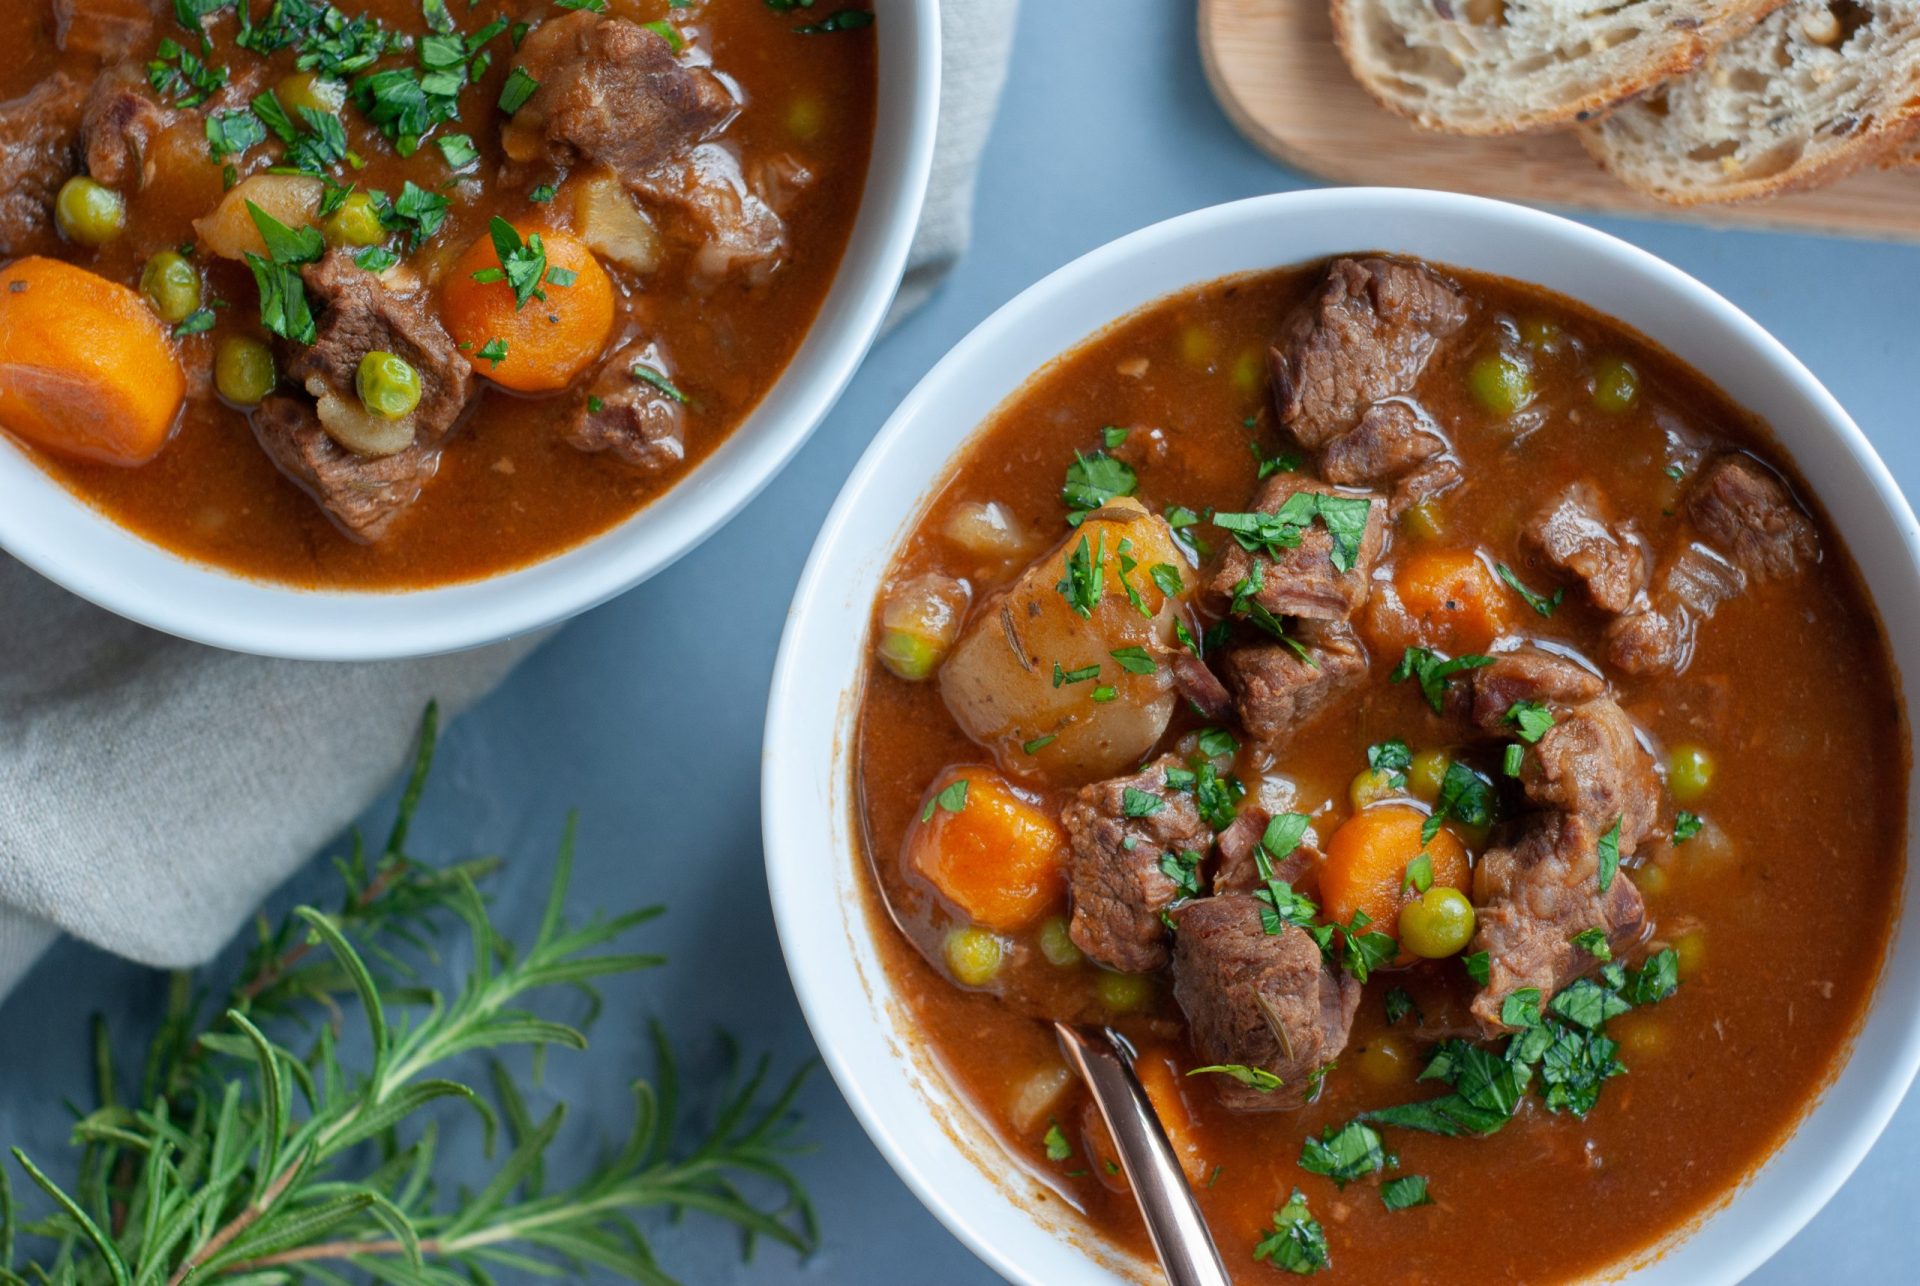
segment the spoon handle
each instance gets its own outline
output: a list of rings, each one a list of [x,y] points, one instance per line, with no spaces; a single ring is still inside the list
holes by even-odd
[[[1063,1054],[1089,1088],[1097,1109],[1112,1135],[1119,1158],[1170,1286],[1230,1286],[1230,1279],[1189,1186],[1158,1119],[1130,1066],[1129,1051],[1120,1037],[1108,1029],[1098,1040],[1068,1025],[1055,1022],[1056,1035]]]

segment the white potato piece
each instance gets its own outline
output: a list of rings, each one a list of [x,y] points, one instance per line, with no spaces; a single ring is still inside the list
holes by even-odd
[[[1121,499],[1092,514],[1066,541],[1034,562],[1018,579],[975,611],[939,674],[942,697],[962,729],[993,752],[1004,771],[1063,783],[1092,781],[1137,764],[1164,732],[1176,702],[1172,674],[1163,657],[1177,644],[1173,628],[1195,579],[1166,522],[1131,499]],[[1087,616],[1082,616],[1059,586],[1085,540],[1084,568],[1099,564],[1100,584]],[[1182,589],[1170,597],[1153,581],[1152,568],[1165,564],[1177,570]],[[1138,648],[1154,663],[1147,674],[1130,671],[1112,652]],[[1056,665],[1064,675],[1098,666],[1097,676],[1055,684]],[[1023,746],[1049,736],[1052,740],[1028,753]],[[1132,561],[1132,570],[1123,573],[1123,558]]]
[[[192,223],[202,243],[216,256],[239,261],[247,251],[264,257],[268,251],[247,207],[248,201],[285,225],[294,228],[314,224],[322,195],[322,180],[308,176],[261,173],[247,178],[228,191],[212,212]]]
[[[574,216],[579,235],[600,258],[637,274],[647,274],[657,265],[660,255],[660,237],[651,219],[640,209],[624,186],[610,174],[599,174],[580,181],[574,193]]]

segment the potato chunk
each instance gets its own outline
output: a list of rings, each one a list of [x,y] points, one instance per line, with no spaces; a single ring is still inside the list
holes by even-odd
[[[941,694],[960,727],[993,752],[1004,771],[1065,783],[1095,780],[1134,764],[1155,744],[1167,726],[1177,697],[1164,655],[1176,645],[1174,626],[1194,578],[1166,523],[1133,500],[1123,498],[1088,516],[1080,528],[974,613],[939,674]]]

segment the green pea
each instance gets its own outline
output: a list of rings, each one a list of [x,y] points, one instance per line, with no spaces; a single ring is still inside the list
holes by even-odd
[[[386,239],[387,231],[381,224],[375,204],[368,192],[356,191],[347,196],[340,206],[327,216],[322,225],[322,232],[330,243],[365,247],[378,244]]]
[[[1049,963],[1062,968],[1068,968],[1079,964],[1083,957],[1081,952],[1070,936],[1068,920],[1057,916],[1048,919],[1040,926],[1037,936],[1037,942],[1042,955]]]
[[[1684,804],[1699,800],[1707,791],[1714,776],[1716,765],[1712,754],[1700,745],[1683,744],[1672,748],[1668,758],[1668,790],[1675,801]]]
[[[1107,971],[1102,970],[1096,979],[1095,986],[1096,994],[1102,1005],[1109,1010],[1118,1013],[1130,1012],[1145,1007],[1151,996],[1151,983],[1147,975]]]
[[[1473,906],[1464,893],[1455,888],[1436,885],[1401,908],[1398,919],[1399,941],[1402,947],[1415,955],[1429,959],[1439,959],[1458,953],[1470,942],[1474,931],[1476,918]]]
[[[1534,393],[1530,369],[1518,358],[1501,351],[1485,355],[1474,362],[1468,373],[1469,387],[1475,398],[1490,411],[1500,416],[1510,416],[1532,401]]]
[[[348,88],[343,82],[320,76],[310,71],[292,74],[279,81],[275,87],[275,96],[290,114],[302,107],[324,113],[338,113],[344,105]]]
[[[1004,961],[1005,945],[999,937],[977,926],[968,926],[952,931],[945,940],[944,954],[950,973],[962,986],[985,987],[996,977]]]
[[[1632,407],[1637,399],[1639,391],[1639,375],[1636,369],[1624,359],[1609,357],[1600,360],[1596,365],[1593,380],[1593,400],[1598,409],[1611,413],[1621,413]]]
[[[278,379],[272,352],[265,344],[253,338],[230,336],[221,340],[215,354],[215,383],[220,396],[239,406],[256,406],[274,389]]]
[[[126,224],[126,203],[120,193],[85,176],[74,176],[65,182],[55,198],[55,224],[68,240],[89,247],[101,246],[121,236]]]
[[[190,262],[178,252],[169,250],[157,253],[148,260],[142,272],[140,286],[159,318],[171,324],[178,324],[199,309],[202,296],[200,276]]]
[[[883,632],[877,647],[878,656],[882,664],[895,675],[912,682],[923,681],[932,675],[946,655],[946,649],[941,642],[907,629],[893,628]]]
[[[1424,750],[1413,755],[1407,774],[1407,788],[1410,793],[1424,802],[1431,804],[1437,801],[1451,759],[1445,750]]]
[[[397,420],[411,413],[419,403],[421,396],[421,382],[417,371],[409,364],[392,353],[375,350],[363,355],[356,372],[356,390],[363,405],[369,412],[384,419]]]

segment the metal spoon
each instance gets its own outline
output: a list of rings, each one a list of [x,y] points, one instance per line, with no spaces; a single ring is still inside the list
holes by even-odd
[[[1103,1027],[1097,1036],[1057,1020],[1053,1024],[1062,1054],[1084,1081],[1114,1141],[1120,1164],[1127,1178],[1170,1286],[1230,1286],[1230,1279],[1191,1190],[1157,1116],[1131,1067],[1135,1054],[1122,1035]]]

